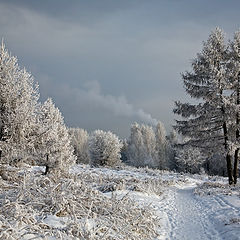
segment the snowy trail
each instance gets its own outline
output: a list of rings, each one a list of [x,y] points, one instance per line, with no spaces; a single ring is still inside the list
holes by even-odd
[[[138,197],[138,200],[146,203],[151,201],[153,206],[158,213],[161,219],[161,227],[160,232],[162,236],[158,239],[171,240],[212,240],[210,239],[219,240],[228,239],[235,240],[240,239],[239,234],[236,235],[236,228],[232,234],[231,225],[229,229],[227,229],[225,222],[226,217],[233,217],[239,216],[240,208],[234,206],[222,196],[208,196],[202,197],[194,195],[194,190],[197,184],[185,184],[183,185],[178,185],[169,188],[160,201],[159,198],[150,197],[150,199]]]
[[[209,209],[196,199],[193,193],[194,188],[192,187],[180,188],[172,188],[166,202],[160,205],[158,210],[163,213],[166,218],[162,220],[165,221],[161,230],[165,232],[163,239],[175,239],[184,240],[193,239],[197,240],[204,239],[222,239],[219,235],[218,231],[215,230],[214,226],[209,218]]]

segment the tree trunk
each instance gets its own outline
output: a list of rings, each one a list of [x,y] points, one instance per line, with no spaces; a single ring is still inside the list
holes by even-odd
[[[235,151],[234,160],[234,171],[233,169],[234,184],[238,183],[237,182],[238,174],[238,160],[239,162],[238,157],[239,153],[239,149],[238,147]]]
[[[210,170],[210,166],[208,165],[210,165],[209,161],[207,161],[206,166],[206,168],[209,175]]]
[[[49,171],[49,166],[47,165],[48,163],[49,157],[47,153],[46,158],[46,163],[47,161],[46,168],[44,174],[45,175],[47,175]]]
[[[232,165],[231,156],[228,152],[226,156],[227,165],[227,169],[229,182],[230,185],[233,184],[233,177],[232,173],[233,173],[232,169]]]
[[[238,173],[238,163],[239,147],[237,147],[236,151],[235,149],[234,160],[234,168],[233,172],[234,182],[235,185],[237,183]],[[239,114],[237,111],[236,116],[236,142],[238,142],[240,136],[239,127],[240,118],[239,120]],[[240,105],[240,74],[238,74],[238,84],[237,86],[236,99],[237,97],[236,102],[237,106]]]
[[[3,132],[3,127],[1,127],[0,130],[0,141],[4,141]],[[0,161],[1,163],[2,155],[2,148],[0,151]],[[0,109],[0,111],[1,111],[1,110]],[[1,124],[2,124],[2,123],[1,122]]]
[[[232,161],[230,153],[229,145],[228,141],[229,141],[228,135],[227,124],[225,118],[226,114],[223,102],[222,103],[221,109],[223,120],[223,126],[222,124],[223,129],[224,139],[224,143],[226,154],[227,170],[229,182],[230,186],[233,182],[233,176],[232,165]],[[220,91],[221,98],[223,94],[222,88]]]
[[[49,167],[50,166],[46,165],[46,169],[45,170],[44,175],[47,175],[49,171]]]
[[[233,184],[233,178],[232,161],[231,156],[228,148],[229,148],[228,144],[228,140],[227,127],[226,122],[223,123],[224,140],[225,149],[227,152],[226,156],[227,168],[229,183],[230,185]],[[224,113],[224,110],[223,111]]]

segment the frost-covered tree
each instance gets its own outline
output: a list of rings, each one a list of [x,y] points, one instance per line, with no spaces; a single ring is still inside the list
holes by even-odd
[[[136,123],[134,123],[131,128],[131,134],[128,143],[128,149],[127,153],[128,163],[134,166],[140,167],[147,166],[155,168],[160,166],[159,165],[156,147],[156,138],[155,133],[152,127],[144,124],[140,125]]]
[[[2,41],[0,52],[0,163],[8,163],[13,160],[25,157],[33,147],[35,135],[32,133],[36,123],[36,105],[39,97],[38,90],[38,86],[34,85],[33,78],[25,69],[21,69],[18,64],[17,58],[10,55]]]
[[[158,160],[158,167],[161,169],[165,169],[167,165],[167,146],[166,131],[164,125],[162,124],[164,123],[158,122],[156,126],[155,132],[156,140],[156,149]]]
[[[144,148],[144,144],[143,137],[140,124],[135,123],[131,126],[131,130],[130,137],[128,141],[128,148],[127,155],[128,163],[131,165],[139,167],[144,166],[145,157]]]
[[[76,159],[73,153],[73,147],[71,146],[69,134],[60,111],[55,106],[51,99],[47,99],[40,107],[40,112],[38,118],[39,127],[37,136],[39,136],[35,142],[37,151],[39,155],[39,164],[46,166],[46,174],[50,171],[54,170],[55,171],[68,172],[69,167],[75,163]]]
[[[123,145],[119,139],[116,135],[109,131],[107,132],[101,130],[97,130],[93,132],[89,138],[89,146],[90,160],[90,164],[93,166],[114,166],[120,163],[121,163],[120,156],[121,158],[121,156],[120,152]]]
[[[206,159],[203,155],[199,149],[189,146],[185,146],[181,148],[178,148],[176,152],[176,157],[177,169],[180,171],[193,173],[199,173],[201,167],[206,160]]]
[[[147,125],[142,125],[141,128],[143,139],[144,148],[143,150],[145,154],[144,161],[144,165],[154,168],[159,167],[159,163],[156,148],[156,138],[155,133],[152,127]]]
[[[208,174],[213,175],[227,176],[226,162],[225,157],[226,156],[221,155],[216,152],[216,153],[211,156],[207,158],[203,165],[203,167]]]
[[[182,74],[183,81],[186,92],[192,97],[199,100],[200,104],[193,104],[176,102],[176,106],[174,111],[185,119],[177,121],[176,128],[183,136],[189,137],[188,145],[201,148],[202,152],[210,155],[217,151],[226,156],[227,167],[228,171],[229,183],[233,184],[231,154],[232,149],[231,140],[231,132],[229,128],[232,116],[231,111],[226,105],[229,101],[229,97],[226,91],[229,89],[229,80],[227,76],[227,72],[226,65],[228,61],[228,54],[227,47],[224,41],[224,33],[218,28],[211,33],[207,41],[205,42],[202,50],[192,62],[192,71]]]
[[[89,136],[87,131],[83,129],[79,128],[70,128],[69,131],[71,142],[71,143],[74,148],[74,153],[77,157],[77,163],[83,163],[88,164],[90,161],[88,146],[88,140]]]
[[[232,127],[233,131],[232,143],[233,141],[234,161],[233,176],[235,185],[237,182],[238,172],[240,143],[240,128],[239,130],[240,118],[239,110],[240,104],[240,31],[239,31],[234,34],[234,39],[230,42],[230,46],[229,55],[227,66],[227,74],[229,81],[229,85],[228,92],[232,94],[230,94],[230,99],[227,106],[230,111],[229,111],[232,117],[233,115],[232,122],[229,123]]]
[[[127,157],[128,151],[128,142],[125,138],[122,142],[123,145],[121,149],[121,161],[125,163],[128,161],[128,155]]]
[[[177,165],[176,164],[176,149],[179,142],[178,136],[175,130],[173,129],[166,138],[166,166],[167,168],[172,170],[176,170]]]

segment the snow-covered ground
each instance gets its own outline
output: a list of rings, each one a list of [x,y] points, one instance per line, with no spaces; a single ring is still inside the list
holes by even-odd
[[[202,196],[196,195],[195,191],[197,187],[196,183],[192,184],[192,182],[179,185],[178,184],[166,190],[164,194],[165,196],[164,201],[159,202],[155,202],[155,207],[161,216],[162,214],[161,229],[164,233],[162,239],[180,239],[178,240],[187,239],[193,239],[197,240],[204,239],[240,239],[240,231],[239,227],[240,213],[240,200],[239,196],[225,196],[221,194],[203,195]],[[191,181],[194,179],[188,178]]]
[[[141,179],[147,182],[147,179],[155,180],[161,181],[158,186],[160,191],[148,191],[144,190],[132,191],[126,188],[107,192],[106,195],[115,194],[122,197],[126,194],[141,204],[153,207],[160,219],[160,235],[157,239],[180,239],[178,240],[189,239],[229,239],[234,240],[240,239],[240,189],[239,185],[230,188],[227,183],[227,178],[215,177],[209,177],[205,175],[195,175],[174,173],[163,171],[155,171],[148,169],[137,170],[133,168],[130,170],[111,170],[104,168],[100,168],[92,170],[100,175],[111,176],[112,179],[121,178],[127,180],[130,176],[136,179]]]
[[[154,170],[146,168],[138,169],[130,167],[121,167],[117,169],[105,168],[91,168],[87,165],[78,165],[72,168],[70,179],[52,180],[40,175],[41,168],[33,168],[29,171],[31,175],[24,174],[23,182],[18,185],[15,183],[0,181],[1,185],[0,201],[2,209],[0,220],[0,239],[114,239],[168,239],[173,240],[194,239],[240,239],[240,185],[229,187],[226,178],[216,177],[209,177],[205,175],[193,175]]]

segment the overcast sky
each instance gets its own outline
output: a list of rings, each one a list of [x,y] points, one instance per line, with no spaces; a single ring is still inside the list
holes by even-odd
[[[239,30],[240,24],[240,1],[210,0],[144,0],[94,0],[43,0],[39,1],[29,0],[0,0],[0,37],[4,39],[6,46],[12,54],[18,56],[20,65],[26,67],[33,75],[40,86],[41,102],[50,96],[63,114],[67,125],[73,127],[80,127],[91,131],[95,129],[110,130],[122,137],[128,137],[130,126],[134,121],[155,124],[158,120],[162,121],[169,131],[176,117],[172,113],[173,104],[175,100],[188,101],[183,88],[180,73],[190,69],[191,61],[202,48],[202,41],[206,40],[211,31],[217,26],[221,27],[226,33],[227,38],[231,38],[234,31]]]

